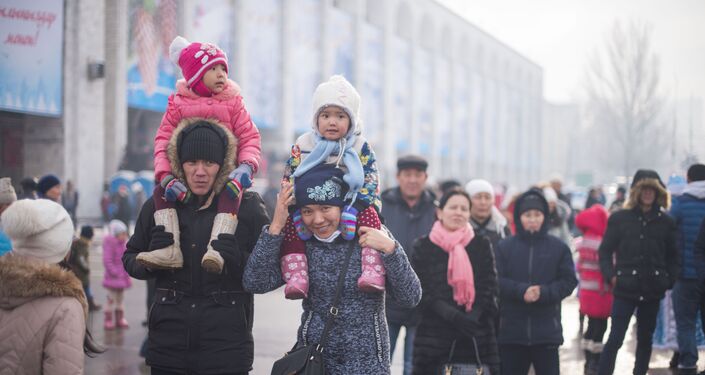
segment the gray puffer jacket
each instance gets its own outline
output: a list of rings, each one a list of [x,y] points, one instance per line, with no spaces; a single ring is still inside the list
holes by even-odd
[[[385,314],[385,293],[374,294],[361,292],[356,285],[361,273],[361,249],[356,238],[353,243],[354,248],[345,280],[338,315],[333,324],[324,354],[324,360],[327,372],[332,375],[390,374],[389,336]],[[309,273],[309,297],[302,302],[303,310],[297,336],[298,346],[319,342],[327,314],[334,297],[337,280],[351,242],[339,239],[330,244],[313,239],[306,242]],[[245,290],[254,293],[266,293],[283,285],[279,262],[279,253],[283,235],[275,236],[268,234],[268,225],[263,230],[245,269],[243,283]],[[392,254],[382,256],[386,272],[386,291],[402,306],[413,307],[419,303],[421,296],[420,282],[399,243]]]

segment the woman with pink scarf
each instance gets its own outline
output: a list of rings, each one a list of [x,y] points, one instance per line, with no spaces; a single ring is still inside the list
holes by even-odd
[[[481,364],[489,368],[492,374],[499,374],[499,359],[494,324],[497,308],[498,287],[494,256],[489,239],[484,236],[476,236],[469,222],[470,217],[471,199],[465,191],[457,188],[446,193],[440,201],[436,221],[429,235],[415,241],[412,264],[421,282],[423,292],[421,304],[422,321],[417,329],[413,355],[413,374],[437,374],[446,363],[461,364],[478,364],[478,357]]]

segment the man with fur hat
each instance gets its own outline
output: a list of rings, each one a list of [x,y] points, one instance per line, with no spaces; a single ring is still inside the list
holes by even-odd
[[[60,204],[45,199],[33,200],[25,199],[14,203],[2,213],[2,219],[7,233],[15,245],[11,253],[0,257],[0,342],[0,368],[4,373],[19,374],[83,374],[84,352],[95,353],[102,351],[93,342],[86,330],[88,307],[81,283],[72,272],[63,269],[57,264],[67,257],[73,235],[73,225],[68,214]]]
[[[17,200],[16,194],[14,189],[11,183],[11,179],[7,177],[5,178],[0,178],[0,214],[8,208],[11,204]],[[8,252],[12,249],[12,245],[10,240],[4,232],[2,227],[2,223],[0,220],[0,256]]]
[[[624,210],[615,212],[610,216],[605,234],[599,249],[600,268],[604,279],[612,283],[614,299],[611,317],[611,328],[608,340],[604,347],[599,366],[599,374],[613,374],[617,352],[621,346],[632,315],[637,311],[637,344],[634,374],[642,375],[647,373],[651,354],[653,334],[660,303],[666,291],[672,287],[677,277],[677,256],[675,222],[664,212],[670,207],[670,196],[658,174],[652,170],[638,170],[633,179],[628,200]]]
[[[183,180],[192,194],[192,199],[174,204],[179,220],[169,223],[171,231],[165,231],[165,225],[156,225],[154,220],[155,202],[152,198],[144,203],[123,257],[123,264],[130,276],[141,280],[156,278],[156,294],[149,318],[148,348],[145,359],[153,374],[180,373],[245,374],[251,370],[254,356],[254,347],[252,334],[253,296],[242,289],[242,275],[245,264],[263,226],[269,222],[262,200],[257,193],[246,191],[243,195],[238,217],[239,222],[234,232],[220,234],[211,246],[225,259],[222,273],[207,272],[200,264],[208,245],[218,210],[216,197],[224,187],[235,161],[236,145],[234,136],[215,120],[190,119],[181,122],[170,139],[167,153],[176,177]],[[137,255],[175,245],[183,261],[183,267],[172,270],[162,270],[150,268],[137,261]],[[174,227],[178,229],[179,236],[172,235]]]

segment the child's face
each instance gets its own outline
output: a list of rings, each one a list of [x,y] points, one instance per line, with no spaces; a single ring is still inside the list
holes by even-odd
[[[337,106],[329,106],[320,111],[317,121],[317,128],[319,132],[325,139],[334,141],[339,140],[346,135],[350,127],[350,119],[346,112],[341,108]]]
[[[214,66],[207,70],[202,79],[204,84],[213,94],[217,94],[223,91],[226,85],[228,76],[224,65],[220,64]]]
[[[127,232],[121,232],[116,235],[116,238],[121,241],[125,241],[128,240],[129,236]]]

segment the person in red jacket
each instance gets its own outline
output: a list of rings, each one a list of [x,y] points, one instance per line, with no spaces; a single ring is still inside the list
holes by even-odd
[[[217,196],[218,212],[211,232],[211,243],[222,233],[235,233],[238,222],[241,192],[251,186],[253,174],[257,171],[261,160],[261,137],[246,108],[238,85],[228,78],[228,63],[226,54],[214,44],[195,42],[191,43],[178,35],[170,45],[169,52],[171,59],[182,71],[185,78],[176,82],[177,92],[169,97],[167,108],[155,138],[154,159],[156,184],[153,196],[156,209],[154,218],[157,225],[164,225],[167,232],[174,234],[175,243],[164,248],[138,254],[137,260],[142,264],[153,269],[180,269],[183,265],[183,257],[180,247],[179,223],[174,201],[187,202],[191,194],[185,183],[185,175],[177,173],[182,168],[170,165],[168,156],[170,140],[177,129],[186,129],[188,124],[198,120],[211,119],[237,139],[236,158],[225,160],[221,166],[229,171],[224,191]],[[225,261],[209,242],[201,264],[208,272],[221,274]],[[211,127],[194,127],[194,145],[213,145],[210,141],[222,139]],[[213,157],[229,145],[225,143],[215,144],[210,150]],[[180,148],[181,152],[189,153],[190,149]]]
[[[576,226],[583,234],[582,238],[577,244],[578,257],[577,268],[579,275],[579,292],[580,312],[588,317],[588,326],[583,338],[583,344],[585,356],[585,374],[596,374],[599,362],[599,358],[603,348],[602,340],[607,328],[607,319],[611,312],[613,297],[609,283],[604,282],[599,266],[599,254],[598,250],[607,226],[608,213],[602,205],[596,204],[577,215],[575,221]]]

